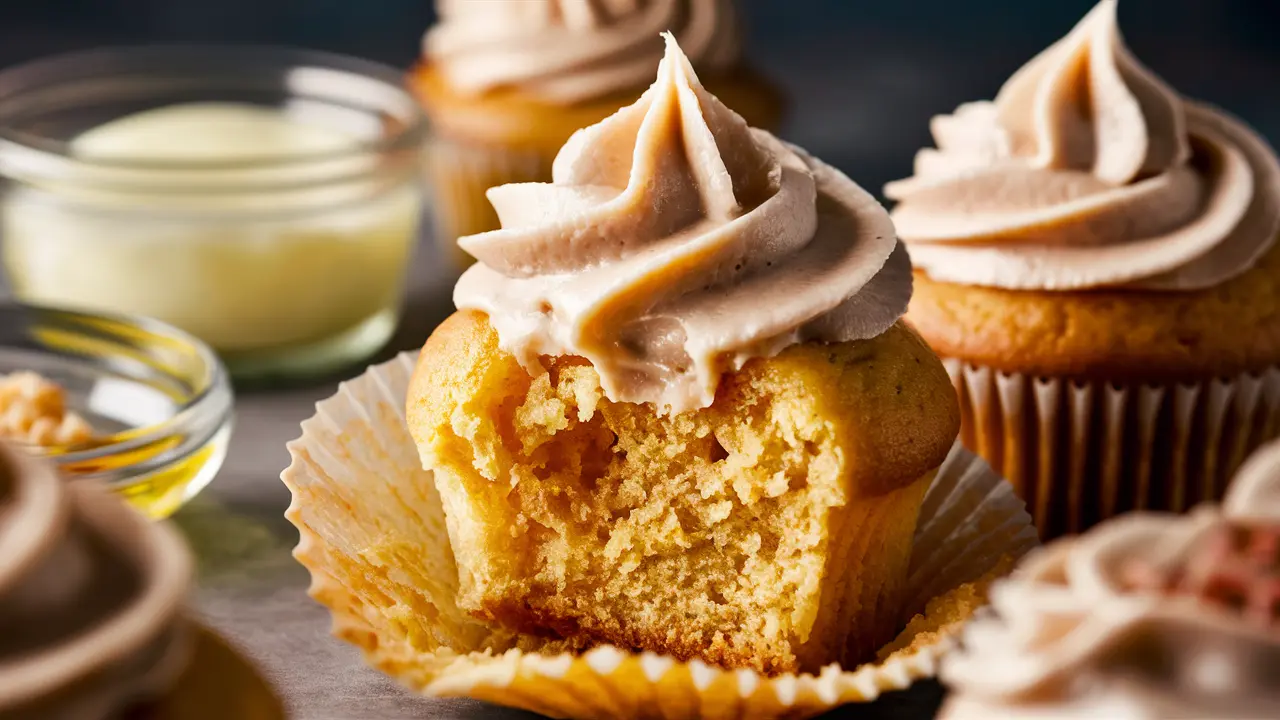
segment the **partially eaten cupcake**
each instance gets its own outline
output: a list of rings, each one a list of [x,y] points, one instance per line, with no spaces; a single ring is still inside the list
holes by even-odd
[[[947,720],[1020,718],[1113,718],[1117,720],[1158,720],[1168,718],[1259,718],[1280,716],[1280,443],[1273,442],[1249,460],[1232,484],[1223,507],[1205,507],[1189,516],[1136,513],[1111,520],[1080,538],[1060,541],[1031,556],[1014,577],[994,587],[991,600],[999,616],[974,623],[966,637],[967,650],[944,667],[943,677],[956,691],[942,714]]]
[[[458,311],[425,343],[408,398],[409,427],[442,497],[460,580],[458,606],[486,622],[578,649],[604,643],[775,673],[866,661],[902,628],[900,600],[922,497],[958,433],[958,407],[945,369],[919,338],[899,322],[911,294],[910,263],[883,208],[846,176],[745,122],[705,90],[671,37],[655,83],[635,104],[574,135],[556,157],[553,182],[501,186],[488,192],[504,228],[459,241],[479,262],[461,278],[454,293]]]

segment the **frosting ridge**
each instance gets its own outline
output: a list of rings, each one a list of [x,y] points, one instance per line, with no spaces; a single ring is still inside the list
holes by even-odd
[[[459,244],[481,261],[460,278],[453,296],[458,307],[486,311],[504,347],[529,368],[538,367],[538,355],[575,355],[587,358],[600,375],[605,394],[615,401],[652,402],[661,409],[678,412],[711,404],[720,375],[757,356],[769,356],[798,341],[867,339],[886,331],[905,311],[911,288],[910,263],[885,212],[872,197],[839,172],[747,123],[704,90],[672,35],[656,81],[635,104],[572,136],[555,159],[552,183],[514,184],[488,191],[503,229],[459,239]]]
[[[643,87],[663,53],[659,32],[672,31],[696,66],[706,69],[727,68],[738,60],[741,45],[731,0],[437,0],[439,22],[424,36],[424,54],[438,66],[452,86],[467,94],[481,94],[503,87],[516,87],[546,102],[569,104],[632,88]]]
[[[1116,19],[1117,0],[1102,0],[1070,33],[1013,74],[992,102],[968,103],[930,123],[938,149],[923,149],[916,157],[914,177],[886,185],[885,194],[897,202],[892,218],[917,265],[937,280],[1012,289],[1063,290],[1121,286],[1151,290],[1192,290],[1214,286],[1249,269],[1272,245],[1280,228],[1280,164],[1264,140],[1242,123],[1218,111],[1182,98],[1135,58],[1123,43]]]
[[[992,588],[992,605],[998,617],[975,622],[965,637],[965,649],[944,666],[943,678],[959,692],[944,718],[1041,716],[1045,718],[1114,717],[1118,720],[1176,717],[1253,718],[1280,715],[1280,587],[1280,442],[1273,442],[1255,454],[1239,472],[1222,507],[1204,507],[1187,516],[1136,513],[1104,523],[1080,538],[1059,541],[1036,552],[1013,576]]]

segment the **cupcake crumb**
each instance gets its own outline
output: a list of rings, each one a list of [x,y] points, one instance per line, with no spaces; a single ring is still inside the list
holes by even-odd
[[[894,641],[877,652],[878,661],[883,662],[896,655],[909,655],[939,642],[957,632],[979,609],[987,604],[988,591],[992,583],[1010,572],[1014,564],[1014,558],[1006,556],[989,572],[976,580],[960,585],[948,592],[930,600],[927,604],[925,611],[913,617]]]
[[[43,447],[78,445],[92,440],[96,433],[86,420],[66,408],[66,394],[64,388],[34,372],[22,371],[0,376],[0,438],[7,440]]]

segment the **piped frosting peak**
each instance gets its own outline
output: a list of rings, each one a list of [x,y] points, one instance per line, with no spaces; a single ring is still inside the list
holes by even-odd
[[[533,369],[539,355],[578,355],[592,361],[611,400],[651,403],[676,412],[710,404],[721,373],[804,340],[850,340],[877,336],[900,318],[910,294],[910,262],[898,244],[886,212],[866,193],[840,173],[745,122],[705,90],[673,37],[669,34],[656,81],[635,104],[572,136],[555,159],[552,183],[514,184],[488,191],[503,226],[498,230],[460,239],[460,245],[481,261],[461,278],[454,294],[458,307],[487,311],[504,347]]]
[[[1088,171],[1099,181],[1116,187],[1184,165],[1191,155],[1182,104],[1172,89],[1135,59],[1123,42],[1118,27],[1115,0],[1103,0],[1068,35],[1018,71],[1004,86],[994,102],[999,123],[1007,133],[1011,155],[1026,157],[1031,168]]]
[[[1116,0],[1102,0],[1071,32],[1015,73],[991,102],[969,103],[931,123],[937,147],[917,154],[914,177],[887,185],[885,194],[899,202],[892,216],[918,267],[939,280],[1014,289],[1064,290],[1118,286],[1158,290],[1188,290],[1213,286],[1246,271],[1274,242],[1280,226],[1280,164],[1267,144],[1243,124],[1215,110],[1184,100],[1129,53],[1118,28]]]

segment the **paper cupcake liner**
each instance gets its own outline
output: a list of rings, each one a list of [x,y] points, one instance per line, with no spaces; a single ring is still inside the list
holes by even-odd
[[[949,358],[944,361],[961,398],[962,426],[961,440],[1013,484],[1031,512],[1043,540],[1082,531],[1100,521],[1130,510],[1145,509],[1182,512],[1201,502],[1220,500],[1231,477],[1249,453],[1280,432],[1280,368],[1197,384],[1122,385],[1106,382],[1082,384],[1063,379],[1004,373]]]
[[[909,629],[882,653],[882,659],[847,671],[833,665],[819,673],[768,677],[751,670],[725,670],[702,663],[602,646],[577,655],[546,651],[545,640],[485,627],[455,605],[458,580],[440,500],[429,472],[422,470],[403,415],[404,399],[417,357],[409,352],[340,386],[336,395],[318,404],[315,416],[303,423],[301,437],[288,445],[293,461],[281,476],[294,495],[287,515],[301,533],[295,556],[312,574],[311,596],[332,609],[335,635],[363,648],[367,662],[427,695],[468,697],[564,718],[741,718],[806,717],[845,703],[873,700],[883,692],[907,688],[916,680],[935,675],[938,657],[953,646],[952,634],[984,600],[986,582],[1037,543],[1030,518],[1008,484],[958,444],[941,467],[923,503],[901,622]]]
[[[462,143],[448,138],[439,137],[431,140],[425,154],[425,166],[434,200],[433,215],[436,237],[445,258],[459,270],[469,266],[473,260],[456,245],[457,237],[498,229],[499,223],[496,213],[485,194],[489,188],[508,183],[550,181],[553,156],[545,156],[533,151]]]

